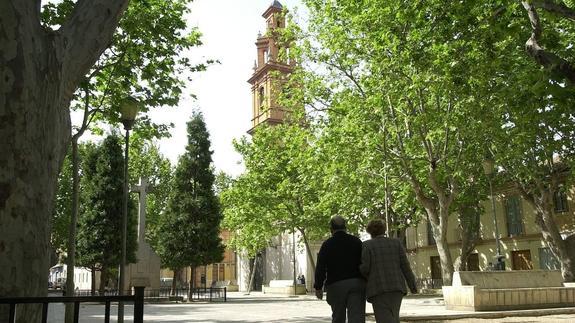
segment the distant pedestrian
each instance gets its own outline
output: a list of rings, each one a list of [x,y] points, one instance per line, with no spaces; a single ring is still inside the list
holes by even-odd
[[[340,216],[334,216],[330,222],[330,229],[332,236],[323,243],[318,254],[314,288],[318,299],[322,299],[324,284],[327,295],[326,301],[332,308],[332,323],[346,323],[346,313],[348,323],[365,323],[365,282],[359,270],[361,259],[362,244],[360,239],[346,232],[346,221]]]
[[[405,250],[401,242],[397,239],[388,238],[384,236],[385,228],[383,221],[379,219],[370,221],[367,227],[367,232],[371,235],[371,239],[363,242],[362,261],[360,268],[361,272],[367,279],[367,284],[366,293],[367,299],[372,305],[377,323],[399,323],[399,315],[402,299],[406,294],[406,281],[410,291],[414,294],[418,292],[415,281],[415,277],[410,267]]]

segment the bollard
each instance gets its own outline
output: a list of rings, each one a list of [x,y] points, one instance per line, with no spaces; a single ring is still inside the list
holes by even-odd
[[[144,291],[145,287],[134,287],[135,291],[134,308],[134,323],[143,323],[144,307]]]

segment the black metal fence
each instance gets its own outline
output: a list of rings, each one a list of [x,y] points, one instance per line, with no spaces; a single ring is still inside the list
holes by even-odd
[[[191,299],[193,301],[206,301],[206,300],[210,302],[215,301],[222,301],[227,302],[227,287],[211,287],[209,288],[192,288]]]
[[[143,323],[144,303],[144,287],[134,287],[135,291],[133,295],[117,296],[63,296],[37,297],[24,297],[0,298],[0,305],[9,305],[9,323],[15,322],[18,304],[42,304],[42,323],[47,323],[48,307],[50,303],[74,303],[74,323],[78,323],[80,308],[80,303],[92,302],[105,303],[105,314],[104,323],[110,323],[110,309],[111,303],[122,302],[134,302],[134,323]],[[5,318],[0,318],[1,322]]]
[[[172,294],[171,288],[150,289],[146,289],[144,293],[144,300],[151,301],[155,299],[168,299],[173,297],[180,298],[183,300],[194,301],[222,301],[227,302],[227,287],[207,287],[205,288],[193,288],[191,294],[188,288],[176,288]],[[94,296],[114,296],[118,295],[118,290],[107,290],[102,293],[95,291]],[[92,296],[91,290],[76,290],[73,295],[81,297],[86,296]],[[125,295],[132,294],[128,290]]]

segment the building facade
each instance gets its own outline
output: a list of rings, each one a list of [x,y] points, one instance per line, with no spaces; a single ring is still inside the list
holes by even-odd
[[[510,187],[498,189],[495,193],[495,214],[497,221],[497,226],[500,236],[501,252],[504,257],[506,270],[560,269],[559,262],[544,242],[539,228],[535,222],[535,212],[529,203],[522,198],[518,192]],[[406,247],[412,267],[417,277],[422,280],[424,286],[431,287],[437,287],[441,284],[442,274],[438,254],[428,221],[422,221],[419,225],[407,229],[406,236]],[[483,201],[484,212],[480,216],[479,236],[475,247],[467,262],[468,270],[491,270],[495,260],[496,251],[495,224],[491,200]],[[564,238],[575,233],[575,204],[573,200],[575,193],[575,187],[569,190],[558,192],[554,199],[555,219]],[[452,259],[456,259],[460,254],[461,246],[461,227],[457,216],[449,216],[447,237]]]

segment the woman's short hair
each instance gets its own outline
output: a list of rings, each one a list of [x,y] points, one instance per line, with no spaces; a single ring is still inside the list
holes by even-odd
[[[385,226],[383,220],[379,219],[372,219],[368,224],[366,230],[372,237],[375,237],[381,235],[385,233]]]

